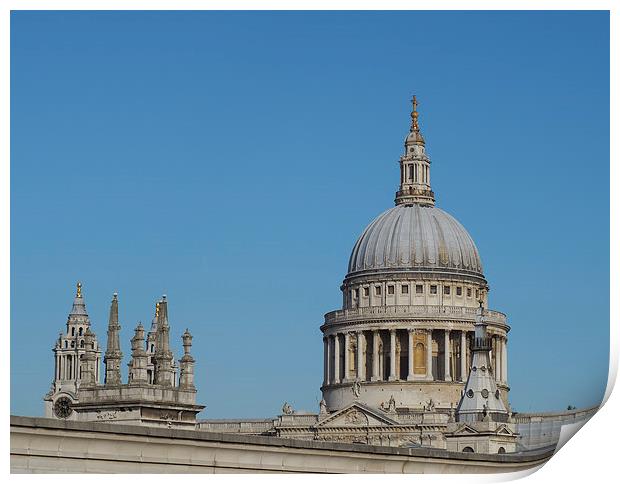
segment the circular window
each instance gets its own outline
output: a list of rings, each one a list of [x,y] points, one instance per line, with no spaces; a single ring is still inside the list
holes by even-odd
[[[480,368],[482,372],[485,372],[486,370],[486,368],[487,367],[483,366]]]
[[[473,366],[472,368],[472,372],[473,370],[475,372],[477,369],[477,367]]]
[[[469,398],[473,398],[474,397],[474,393],[472,389],[469,389],[467,392],[467,395]]]
[[[500,397],[500,391],[498,388],[495,393],[495,396],[498,400]]]
[[[487,397],[488,399],[489,394],[488,390],[486,388],[481,391],[481,393],[482,397],[486,399]]]
[[[55,415],[59,418],[66,419],[71,415],[73,411],[71,407],[71,400],[67,397],[61,397],[55,402],[54,407],[54,411]]]

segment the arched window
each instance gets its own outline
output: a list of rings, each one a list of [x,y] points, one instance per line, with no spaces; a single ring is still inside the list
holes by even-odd
[[[463,448],[462,452],[470,453],[474,453],[474,451],[472,447],[471,447],[468,446]]]
[[[81,336],[82,336],[83,332],[83,328],[81,326],[79,329],[78,335]]]
[[[414,170],[414,169],[413,165],[409,165],[409,180],[412,181],[413,181],[414,175],[413,176]]]
[[[65,339],[64,343],[64,347],[67,348],[68,348],[68,343]]]
[[[81,340],[80,343],[80,347],[83,348],[84,348],[84,340]]]
[[[71,334],[73,336],[75,336],[75,327],[72,327]]]
[[[506,452],[504,447],[499,447],[498,452],[498,454],[502,454],[506,453]]]

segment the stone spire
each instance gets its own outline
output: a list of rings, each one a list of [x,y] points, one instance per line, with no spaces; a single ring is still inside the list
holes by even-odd
[[[120,349],[120,326],[118,318],[118,302],[117,293],[114,293],[113,298],[111,303],[107,336],[107,347],[104,358],[105,368],[105,385],[121,385],[120,365],[122,358],[122,353]]]
[[[179,360],[180,364],[180,369],[179,388],[187,390],[191,390],[195,391],[196,389],[194,385],[194,365],[195,361],[190,352],[193,337],[192,337],[187,328],[182,337],[184,352],[183,357]]]
[[[96,384],[96,366],[97,356],[94,342],[96,338],[95,334],[91,332],[90,328],[87,328],[84,335],[85,352],[80,356],[81,364],[81,382],[82,386],[91,386]]]
[[[170,329],[168,320],[168,316],[166,296],[164,295],[159,303],[159,310],[157,324],[157,335],[154,361],[155,359],[155,368],[154,383],[158,385],[167,386],[173,386],[173,370],[172,366],[173,356],[170,350],[169,339],[169,333]]]
[[[142,383],[148,383],[147,372],[147,354],[144,348],[144,344],[145,332],[142,323],[139,323],[135,330],[135,334],[131,341],[132,353],[132,359],[129,368],[129,384]]]
[[[413,96],[412,103],[411,124],[410,131],[405,141],[405,151],[404,155],[400,157],[400,189],[396,192],[395,205],[407,205],[418,204],[424,206],[434,206],[435,201],[433,192],[430,183],[430,160],[425,151],[425,141],[420,131],[418,119],[419,115],[417,108],[418,104],[416,96]]]
[[[456,411],[458,422],[472,422],[484,420],[507,421],[508,413],[496,384],[489,358],[489,352],[491,348],[491,339],[487,337],[484,316],[483,300],[481,296],[478,313],[474,327],[475,332],[472,350],[472,364],[470,373]]]

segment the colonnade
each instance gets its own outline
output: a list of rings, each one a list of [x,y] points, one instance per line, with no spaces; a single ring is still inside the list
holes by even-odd
[[[324,339],[324,386],[355,381],[465,381],[468,375],[471,357],[469,339],[473,337],[473,331],[440,329],[442,330],[399,328],[381,330],[361,330],[328,334]],[[494,340],[493,349],[490,356],[494,366],[492,370],[498,383],[507,383],[507,340],[505,336],[493,335]]]
[[[81,378],[80,371],[80,353],[75,353],[71,354],[56,354],[56,374],[55,376],[56,380],[73,380]],[[95,377],[97,382],[99,381],[99,376],[100,358],[97,358],[96,363],[96,373]]]

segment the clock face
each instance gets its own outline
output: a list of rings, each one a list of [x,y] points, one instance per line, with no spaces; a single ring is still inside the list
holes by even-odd
[[[54,407],[54,411],[55,415],[59,418],[65,419],[69,417],[73,411],[71,407],[71,400],[66,397],[61,397],[55,402]]]

